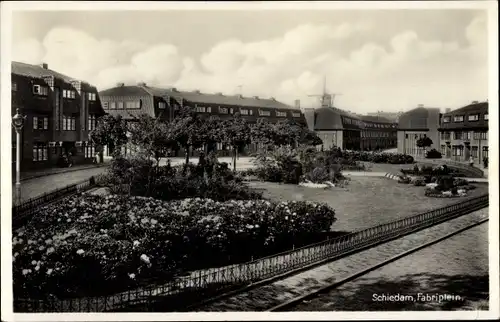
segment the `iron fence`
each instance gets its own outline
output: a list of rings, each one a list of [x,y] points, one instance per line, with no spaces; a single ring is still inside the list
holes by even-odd
[[[488,206],[489,202],[489,195],[483,195],[451,205],[413,216],[381,224],[370,228],[350,233],[346,235],[248,262],[219,268],[196,271],[185,277],[178,278],[160,286],[153,286],[129,291],[109,296],[60,300],[56,299],[37,300],[29,299],[14,299],[14,308],[16,312],[99,312],[166,311],[179,309],[217,295],[323,261],[332,259],[417,231]]]
[[[103,177],[102,175],[97,175],[99,176],[92,177],[56,190],[49,192],[43,194],[34,198],[29,199],[19,204],[14,204],[12,208],[12,221],[13,229],[21,225],[34,215],[37,209],[41,206],[51,203],[79,192],[87,190],[93,187],[101,181]]]

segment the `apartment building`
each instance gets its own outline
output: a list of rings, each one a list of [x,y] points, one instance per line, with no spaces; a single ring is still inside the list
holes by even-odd
[[[440,129],[440,135],[441,139],[440,150],[444,158],[448,158],[457,161],[462,161],[467,162],[472,156],[476,164],[480,164],[485,157],[488,157],[488,102],[483,102],[473,101],[471,104],[446,113],[442,116]]]
[[[74,164],[91,162],[98,148],[91,144],[88,139],[88,134],[96,125],[97,118],[104,114],[96,88],[88,83],[70,77],[49,69],[47,64],[34,65],[17,62],[11,62],[11,87],[12,97],[11,112],[13,116],[18,108],[26,118],[21,135],[21,170],[55,166],[63,154],[72,154],[72,159]],[[14,129],[12,129],[12,161],[14,166],[16,161],[16,137]]]
[[[439,131],[441,114],[439,108],[433,108],[425,107],[421,104],[417,107],[400,115],[398,124],[397,135],[397,152],[423,158],[425,157],[425,149],[417,147],[417,142],[420,138],[429,137],[433,142],[429,149],[434,149],[439,150],[440,146],[440,138]]]
[[[257,96],[247,97],[240,95],[225,95],[221,93],[203,93],[199,91],[182,91],[175,88],[162,88],[149,86],[145,83],[139,83],[135,85],[126,85],[119,82],[116,87],[101,91],[100,95],[104,110],[111,115],[120,115],[127,120],[132,120],[134,115],[145,114],[162,119],[168,120],[174,117],[179,107],[191,107],[202,117],[210,118],[228,119],[232,118],[234,114],[238,113],[250,123],[256,122],[260,117],[273,122],[288,119],[292,119],[306,126],[306,122],[298,102],[294,108],[273,98],[262,98]],[[247,152],[252,152],[258,148],[254,143],[248,147]],[[222,144],[218,144],[217,151],[226,150]],[[183,151],[179,151],[178,156],[182,155]]]
[[[320,148],[326,150],[335,146],[342,149],[353,150],[374,150],[391,148],[396,146],[397,134],[396,123],[381,117],[362,115],[355,114],[332,106],[329,106],[316,109],[311,108],[303,110],[310,129],[315,131],[322,140],[323,144]]]

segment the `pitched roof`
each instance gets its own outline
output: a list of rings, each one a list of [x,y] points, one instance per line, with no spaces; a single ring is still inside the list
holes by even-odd
[[[476,113],[487,113],[488,111],[488,106],[489,106],[488,102],[475,102],[444,114],[445,115],[457,115],[467,113],[467,114]]]
[[[140,86],[118,86],[105,90],[99,92],[99,96],[103,97],[104,96],[111,96],[109,97],[116,96],[148,96],[151,94]]]
[[[380,123],[393,123],[392,121],[384,117],[371,115],[362,115],[361,118],[362,121]]]
[[[11,73],[17,75],[35,78],[42,78],[48,76],[52,76],[56,78],[61,79],[69,83],[69,82],[74,81],[78,81],[77,79],[73,78],[50,69],[46,69],[41,66],[37,65],[28,64],[20,62],[12,61],[11,64]],[[83,81],[82,82],[89,84],[87,82]]]
[[[488,129],[488,121],[484,117],[485,114],[488,114],[488,102],[482,102],[478,103],[473,103],[455,110],[449,112],[444,114],[443,117],[450,117],[450,122],[445,123],[442,117],[441,124],[441,129],[446,130],[474,129]],[[468,116],[474,114],[479,114],[478,120],[474,121],[469,121]],[[454,122],[453,116],[460,116],[464,116],[464,120],[461,122]]]

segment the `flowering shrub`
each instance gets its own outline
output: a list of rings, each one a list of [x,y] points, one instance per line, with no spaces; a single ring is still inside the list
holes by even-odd
[[[270,254],[296,246],[302,246],[301,242],[322,238],[336,220],[334,210],[323,204],[307,202],[271,202],[263,200],[230,201],[224,202],[198,198],[166,202],[150,198],[113,195],[104,196],[79,194],[52,205],[41,207],[30,223],[13,233],[13,268],[14,290],[17,297],[46,297],[49,293],[59,297],[84,296],[115,292],[147,282],[165,281],[189,270],[247,260],[251,258]]]
[[[437,159],[442,158],[442,156],[441,152],[440,152],[435,149],[431,149],[431,150],[426,152],[426,158],[433,159]]]
[[[403,164],[410,164],[414,162],[414,158],[412,156],[398,153],[372,152],[360,151],[343,151],[343,157],[356,161],[364,161],[378,163]]]

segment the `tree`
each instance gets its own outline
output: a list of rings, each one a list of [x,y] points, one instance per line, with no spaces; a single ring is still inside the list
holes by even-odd
[[[233,151],[233,170],[236,170],[237,151],[243,148],[251,142],[251,132],[249,124],[246,121],[239,113],[236,113],[231,120],[225,120],[221,122],[220,137],[221,141],[227,145],[231,146]]]
[[[262,145],[266,147],[272,144],[276,141],[275,136],[275,131],[272,124],[266,119],[258,119],[256,123],[255,123],[250,126],[250,130],[251,142]]]
[[[125,120],[119,115],[115,117],[111,115],[104,115],[98,119],[96,128],[89,133],[89,137],[92,142],[97,145],[104,146],[114,149],[114,155],[120,155],[121,147],[128,142],[127,131],[127,124]]]
[[[130,142],[140,148],[148,159],[153,158],[156,160],[158,166],[161,157],[166,155],[167,151],[176,148],[177,143],[173,134],[165,122],[147,115],[141,115],[138,117],[134,117],[134,121],[129,123],[128,130],[130,134]]]
[[[179,113],[172,121],[168,123],[169,132],[170,138],[186,151],[185,170],[189,161],[189,153],[192,148],[197,148],[202,147],[206,138],[203,132],[204,130],[203,121],[189,106],[181,109]]]
[[[426,136],[422,138],[419,138],[416,143],[417,147],[422,148],[426,151],[426,149],[432,145],[433,143],[432,139]]]

